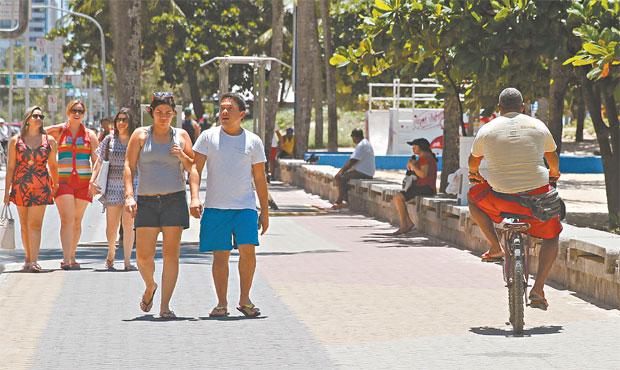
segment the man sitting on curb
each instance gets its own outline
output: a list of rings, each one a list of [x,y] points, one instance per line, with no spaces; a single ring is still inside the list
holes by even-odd
[[[351,131],[351,137],[356,146],[353,154],[336,175],[335,179],[338,185],[339,193],[336,202],[331,209],[339,209],[347,207],[346,202],[348,202],[348,181],[352,179],[372,179],[375,173],[375,160],[374,151],[368,140],[364,138],[364,134],[362,130],[358,128]]]

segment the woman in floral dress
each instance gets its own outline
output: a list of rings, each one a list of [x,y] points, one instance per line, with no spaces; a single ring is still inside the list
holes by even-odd
[[[135,266],[131,264],[130,260],[134,241],[134,233],[133,229],[134,221],[132,215],[124,210],[125,199],[123,177],[125,156],[129,139],[135,128],[129,108],[122,108],[113,119],[113,134],[107,135],[101,142],[96,152],[99,157],[94,169],[90,183],[92,194],[101,194],[101,189],[94,183],[101,169],[101,161],[109,159],[109,168],[105,192],[99,199],[103,206],[106,213],[106,232],[108,243],[108,252],[105,264],[107,269],[114,270],[114,262],[117,236],[122,221],[123,233],[124,265],[124,271],[133,271],[137,270]],[[134,177],[134,187],[137,186],[137,177]]]
[[[5,192],[4,201],[5,205],[12,201],[17,207],[20,221],[23,246],[25,251],[25,261],[23,270],[29,272],[41,272],[41,268],[37,262],[40,248],[42,224],[46,206],[53,203],[53,197],[58,188],[57,143],[52,136],[46,134],[43,128],[43,116],[41,107],[35,106],[27,110],[20,134],[11,138],[8,145],[9,151],[7,172],[5,182]]]

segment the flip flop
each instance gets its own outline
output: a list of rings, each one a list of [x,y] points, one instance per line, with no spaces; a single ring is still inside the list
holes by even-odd
[[[160,318],[167,320],[172,320],[177,319],[177,317],[175,313],[171,310],[161,313],[160,314]]]
[[[153,291],[151,298],[149,302],[145,302],[143,297],[140,303],[140,307],[143,312],[149,312],[151,309],[153,304],[154,296],[157,290],[158,286],[156,285],[155,284],[155,288]]]
[[[547,310],[549,305],[548,304],[547,300],[543,297],[535,293],[530,293],[529,298],[530,303],[529,304],[530,307],[540,309],[544,311],[546,311]]]
[[[481,261],[484,262],[494,263],[495,262],[501,262],[504,260],[503,255],[501,256],[490,256],[490,254],[488,250],[487,252],[483,253],[481,257]]]
[[[228,313],[227,307],[219,306],[217,306],[209,313],[209,317],[224,317],[229,316],[229,311]]]
[[[245,304],[238,307],[237,306],[237,310],[241,312],[245,317],[250,318],[255,318],[261,315],[260,311],[254,304],[250,303],[251,304]]]

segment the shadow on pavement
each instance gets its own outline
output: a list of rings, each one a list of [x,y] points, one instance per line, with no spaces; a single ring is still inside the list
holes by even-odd
[[[398,235],[394,235],[391,233],[371,233],[362,239],[363,242],[377,244],[376,248],[405,248],[428,247],[449,247],[449,245],[436,239],[427,237],[420,233],[414,232]],[[382,245],[384,244],[391,244],[389,245]]]
[[[126,322],[137,322],[135,321],[144,322],[162,322],[183,321],[198,321],[198,319],[191,317],[178,317],[174,319],[167,319],[159,317],[155,317],[157,316],[150,314],[148,315],[144,315],[136,317],[132,319],[124,319],[121,321]]]
[[[508,330],[500,328],[496,328],[486,326],[482,327],[473,327],[468,330],[475,334],[487,336],[503,336],[508,337],[515,336],[512,330]],[[549,334],[558,334],[563,330],[563,326],[553,325],[549,326],[543,326],[526,329],[525,328],[522,336],[544,335]]]
[[[242,316],[236,316],[214,317],[210,317],[206,316],[208,317],[201,317],[197,318],[200,320],[207,321],[229,321],[250,320],[259,320],[266,319],[269,317],[267,316],[261,316],[253,318]]]

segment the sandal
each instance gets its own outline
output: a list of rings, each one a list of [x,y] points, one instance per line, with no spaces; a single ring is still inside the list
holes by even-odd
[[[151,309],[153,305],[154,296],[157,290],[158,286],[156,284],[155,287],[152,293],[152,294],[151,298],[149,302],[145,302],[143,297],[140,303],[140,307],[143,312],[149,312]]]
[[[223,306],[217,306],[209,313],[209,317],[224,317],[229,316],[229,311],[228,313],[227,307]]]
[[[75,262],[71,262],[69,265],[69,269],[72,270],[81,270],[81,265],[77,261]]]
[[[138,271],[137,267],[134,266],[134,265],[128,264],[130,265],[125,265],[124,270],[125,271]]]
[[[30,272],[34,273],[38,273],[42,272],[42,270],[41,266],[37,263],[32,263],[30,267]]]
[[[63,270],[67,271],[71,269],[71,265],[70,263],[66,263],[63,261],[61,262],[60,263],[60,268]]]
[[[540,310],[546,311],[548,307],[549,306],[547,301],[544,297],[537,294],[531,292],[529,296],[529,306],[533,308],[542,309]]]
[[[25,262],[23,266],[21,271],[24,272],[31,272],[32,270],[32,264],[29,262]]]
[[[114,260],[112,259],[106,259],[105,266],[108,271],[114,271],[116,270],[114,266]]]
[[[172,320],[177,319],[177,317],[175,313],[171,310],[161,313],[160,314],[160,318],[168,320]]]
[[[259,308],[255,307],[255,305],[251,303],[249,304],[245,304],[238,307],[237,306],[237,310],[241,312],[245,317],[250,318],[255,318],[261,315]]]
[[[496,262],[502,262],[504,259],[504,254],[502,253],[501,255],[493,256],[490,255],[490,251],[486,251],[488,252],[483,253],[481,257],[481,261],[483,262],[487,262],[491,263]]]

